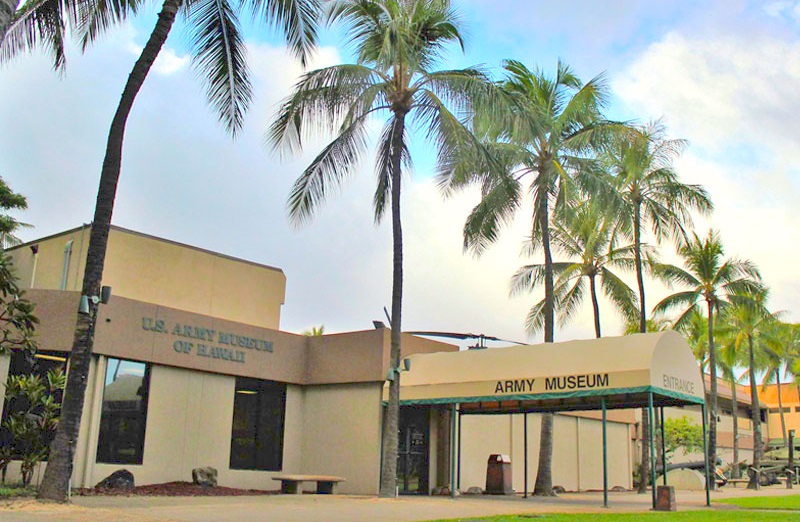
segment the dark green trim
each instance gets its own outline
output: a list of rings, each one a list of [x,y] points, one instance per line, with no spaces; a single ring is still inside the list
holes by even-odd
[[[512,400],[528,401],[593,397],[607,397],[615,395],[638,393],[653,393],[657,395],[673,398],[689,403],[698,404],[704,404],[703,399],[686,394],[653,386],[641,386],[643,387],[620,388],[581,390],[569,392],[534,394],[492,395],[485,396],[414,399],[401,400],[400,405],[421,405],[484,402],[496,402]]]

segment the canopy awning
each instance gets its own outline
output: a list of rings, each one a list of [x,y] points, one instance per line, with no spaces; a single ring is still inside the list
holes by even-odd
[[[410,371],[402,371],[400,397],[402,405],[445,404],[460,403],[462,413],[497,413],[589,410],[607,408],[646,407],[652,392],[654,406],[704,404],[704,388],[699,367],[685,340],[675,331],[657,333],[525,346],[413,355],[409,356]],[[388,382],[384,392],[384,399],[388,398]]]

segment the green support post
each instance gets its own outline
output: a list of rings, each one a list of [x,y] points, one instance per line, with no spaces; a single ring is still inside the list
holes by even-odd
[[[660,423],[661,443],[662,465],[662,471],[663,483],[666,487],[667,483],[666,462],[666,453],[665,430],[664,408],[662,405],[659,409]]]
[[[602,400],[602,435],[603,457],[603,506],[608,509],[608,477],[607,454],[607,410],[605,397]]]
[[[648,392],[648,416],[650,427],[649,433],[650,455],[650,480],[652,491],[652,508],[655,509],[656,505],[656,478],[655,467],[656,463],[655,456],[655,447],[654,434],[655,430],[654,417],[653,392]]]
[[[523,413],[524,423],[523,422],[524,430],[524,489],[523,498],[527,498],[528,488],[528,412]]]
[[[706,424],[707,420],[705,403],[701,407],[702,419],[703,441],[705,472],[706,485],[705,489],[706,493],[706,504],[709,508],[711,506],[710,499],[710,490],[711,478],[709,466],[708,440]]]
[[[456,418],[457,404],[454,403],[451,407],[451,436],[450,451],[451,455],[450,462],[450,496],[454,499],[456,495],[455,473],[456,467],[456,438],[457,434],[456,425]]]

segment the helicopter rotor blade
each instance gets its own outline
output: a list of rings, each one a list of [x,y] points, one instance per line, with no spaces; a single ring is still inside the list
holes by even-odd
[[[520,345],[526,345],[527,343],[503,339],[497,337],[480,334],[467,333],[449,332],[425,331],[408,331],[407,333],[413,335],[417,335],[437,337],[450,338],[463,340],[468,339],[481,339],[485,341],[492,341],[503,342]]]

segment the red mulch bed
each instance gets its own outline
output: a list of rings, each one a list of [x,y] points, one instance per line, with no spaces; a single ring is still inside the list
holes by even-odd
[[[84,496],[98,496],[102,495],[113,496],[240,496],[271,495],[281,493],[277,490],[272,491],[248,489],[241,489],[218,486],[214,487],[200,486],[191,482],[178,481],[167,483],[139,486],[129,490],[125,489],[87,488],[73,489],[73,494]]]

